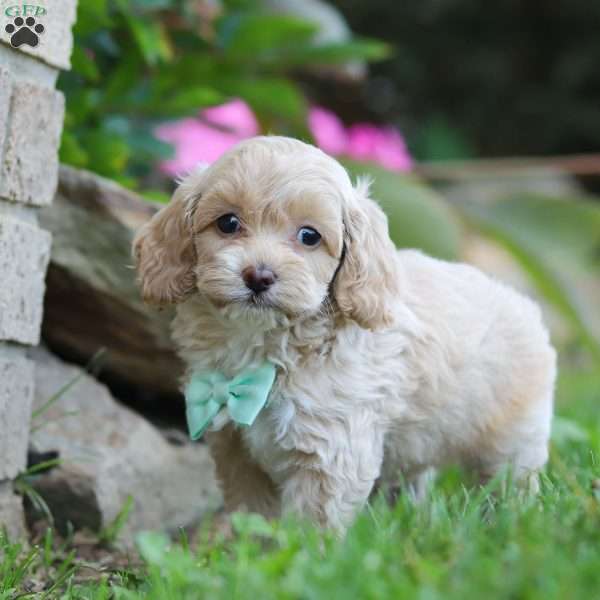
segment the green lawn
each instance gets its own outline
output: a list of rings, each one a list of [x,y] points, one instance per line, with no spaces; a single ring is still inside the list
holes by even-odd
[[[194,598],[306,599],[403,598],[428,600],[513,599],[600,599],[600,489],[594,489],[594,481],[600,477],[600,373],[581,372],[563,376],[559,386],[558,418],[554,438],[551,463],[543,480],[543,492],[537,500],[525,500],[510,492],[503,494],[501,482],[495,482],[495,490],[464,489],[459,473],[451,470],[442,474],[428,503],[418,507],[401,500],[393,510],[378,502],[366,509],[343,541],[325,537],[313,528],[297,523],[267,523],[255,516],[234,517],[235,540],[199,543],[197,551],[189,551],[185,539],[172,544],[156,533],[141,536],[138,544],[146,566],[103,575],[93,584],[77,584],[77,559],[57,560],[49,543],[17,558],[16,548],[7,546],[0,570],[0,598],[13,598],[28,591],[23,587],[32,574],[48,572],[48,586],[56,584],[46,597],[59,598],[190,599]],[[42,594],[21,596],[43,598]]]

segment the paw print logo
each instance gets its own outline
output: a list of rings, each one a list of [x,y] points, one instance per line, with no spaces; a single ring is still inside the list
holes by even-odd
[[[39,41],[39,35],[43,34],[45,30],[44,25],[37,23],[33,17],[28,17],[25,21],[21,16],[14,18],[13,23],[6,24],[5,31],[11,36],[10,41],[11,45],[16,48],[24,44],[34,47],[38,45]]]

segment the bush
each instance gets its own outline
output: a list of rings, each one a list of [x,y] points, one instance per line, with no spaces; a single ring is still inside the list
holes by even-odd
[[[86,0],[79,3],[71,72],[62,74],[59,83],[67,98],[66,118],[60,156],[63,163],[84,167],[133,187],[138,185],[139,178],[147,175],[156,161],[171,156],[171,147],[151,135],[155,125],[164,120],[195,114],[202,108],[224,102],[228,98],[237,97],[246,101],[257,115],[263,130],[306,137],[306,97],[290,75],[297,68],[336,64],[352,59],[380,58],[386,54],[386,45],[375,41],[355,40],[342,44],[315,44],[314,39],[318,29],[315,24],[290,16],[269,14],[261,10],[259,3],[249,1],[226,1],[221,12],[208,10],[214,4],[181,0]]]

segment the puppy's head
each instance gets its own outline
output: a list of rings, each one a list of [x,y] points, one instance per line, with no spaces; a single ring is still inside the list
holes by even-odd
[[[179,302],[198,292],[219,307],[235,306],[249,313],[275,310],[291,318],[319,313],[327,299],[345,315],[367,328],[376,328],[391,324],[391,304],[398,292],[394,248],[388,236],[386,217],[376,204],[368,198],[368,185],[361,183],[354,189],[346,172],[336,161],[312,146],[289,138],[259,137],[241,143],[208,168],[191,174],[180,184],[171,202],[140,230],[133,244],[143,296],[147,302],[160,305]]]

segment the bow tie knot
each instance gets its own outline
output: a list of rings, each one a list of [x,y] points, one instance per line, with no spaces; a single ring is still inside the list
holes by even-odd
[[[217,381],[213,383],[213,387],[212,391],[215,401],[221,405],[221,406],[226,404],[228,400],[230,392],[230,382],[226,381]]]
[[[248,426],[252,424],[260,411],[265,405],[275,378],[275,366],[267,362],[256,368],[249,368],[242,371],[235,377],[229,381],[223,373],[216,371],[193,372],[185,391],[186,403],[186,414],[190,436],[194,440],[199,439],[215,417],[222,409],[227,410],[231,419],[237,424]]]

